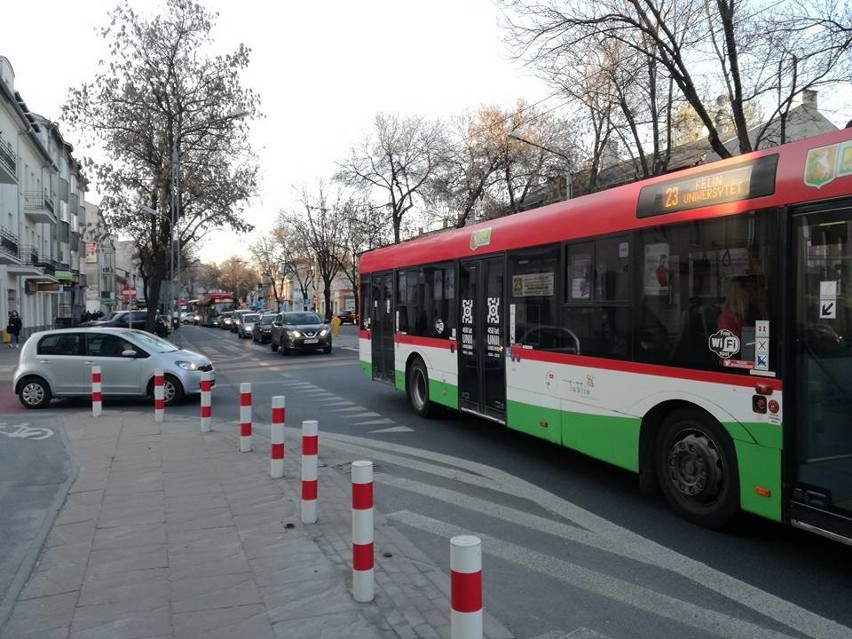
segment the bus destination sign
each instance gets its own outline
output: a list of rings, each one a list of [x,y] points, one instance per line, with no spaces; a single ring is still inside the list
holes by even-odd
[[[641,218],[710,206],[729,202],[745,200],[774,193],[775,171],[777,164],[777,156],[768,156],[727,170],[708,171],[686,178],[671,180],[643,187],[641,191],[637,208],[637,217]]]

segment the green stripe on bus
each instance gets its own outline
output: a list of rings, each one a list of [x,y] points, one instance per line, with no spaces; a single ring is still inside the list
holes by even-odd
[[[446,406],[453,409],[458,409],[458,388],[454,385],[429,377],[429,397],[432,402]],[[405,382],[405,375],[403,371],[395,370],[395,389],[406,393]]]
[[[634,472],[638,472],[638,447],[640,420],[636,418],[592,415],[549,409],[509,400],[507,407],[507,422],[510,428],[541,438],[556,444],[560,444],[596,458]]]
[[[782,517],[781,494],[781,449],[757,445],[745,441],[735,440],[734,444],[738,460],[740,481],[740,501],[742,510],[780,522]],[[768,491],[770,496],[762,496],[757,493],[758,488]]]

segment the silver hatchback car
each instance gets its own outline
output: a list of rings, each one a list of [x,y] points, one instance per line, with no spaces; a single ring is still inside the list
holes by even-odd
[[[45,408],[53,398],[91,396],[91,366],[101,366],[102,397],[153,397],[154,371],[159,368],[164,370],[164,397],[166,405],[176,404],[186,396],[200,393],[200,384],[203,371],[213,373],[213,365],[206,356],[190,351],[180,349],[170,342],[142,330],[111,327],[81,327],[37,332],[30,336],[23,345],[13,379],[13,387],[22,405],[28,408]]]

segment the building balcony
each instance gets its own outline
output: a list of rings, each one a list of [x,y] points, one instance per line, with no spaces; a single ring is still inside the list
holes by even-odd
[[[19,264],[19,245],[17,236],[4,227],[0,227],[0,264]]]
[[[33,193],[24,193],[24,214],[34,222],[41,223],[56,223],[57,219],[55,213],[55,205],[53,201],[47,194]]]
[[[0,183],[13,184],[17,184],[16,165],[16,156],[12,146],[4,140],[0,139]]]

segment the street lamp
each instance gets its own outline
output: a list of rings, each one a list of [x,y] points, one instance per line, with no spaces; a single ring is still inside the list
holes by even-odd
[[[172,196],[171,217],[172,243],[171,241],[172,273],[171,295],[172,317],[179,313],[178,299],[181,295],[180,276],[181,259],[180,252],[180,233],[176,230],[180,215],[180,162],[179,143],[183,135],[203,127],[207,127],[219,123],[239,119],[251,115],[249,110],[239,110],[227,114],[221,117],[208,120],[195,127],[183,131],[179,131],[173,136],[172,155]],[[181,348],[180,318],[174,327],[177,344]],[[174,294],[175,279],[177,279],[177,295]]]
[[[563,153],[526,139],[513,132],[508,132],[507,137],[540,149],[562,158],[567,161],[566,176],[565,174],[566,186],[566,200],[571,199],[573,194],[572,184],[573,178],[572,169],[573,163],[571,158]]]

